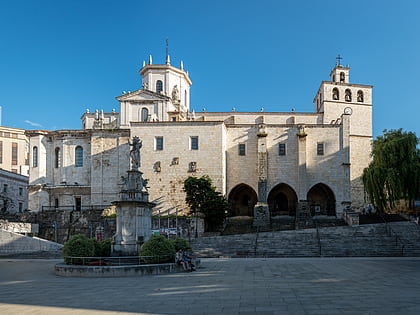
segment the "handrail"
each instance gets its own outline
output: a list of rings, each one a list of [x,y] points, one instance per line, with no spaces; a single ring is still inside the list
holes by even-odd
[[[396,238],[395,237],[396,244],[394,245],[398,246],[398,240],[401,244],[401,256],[404,256],[404,249],[406,245],[406,240],[402,240],[401,238],[393,228],[391,227],[383,216],[381,212],[379,212],[379,215],[381,219],[385,224],[386,230],[389,236],[391,236],[393,232]]]
[[[320,236],[318,224],[315,220],[316,234],[318,241],[319,252],[319,256],[322,257],[322,248]]]
[[[111,266],[134,265],[139,265],[146,264],[155,263],[157,257],[157,263],[162,263],[170,261],[174,263],[175,255],[160,255],[158,256],[129,256],[95,257],[86,257],[68,256],[64,256],[64,260],[66,264],[75,265],[101,266]]]

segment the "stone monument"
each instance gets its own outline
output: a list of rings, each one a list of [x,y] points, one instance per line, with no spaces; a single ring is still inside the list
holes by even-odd
[[[141,163],[140,150],[142,146],[142,142],[136,135],[130,144],[131,147],[130,154],[131,169],[127,171],[127,176],[121,176],[122,188],[120,192],[120,200],[111,203],[116,206],[117,219],[116,220],[117,225],[112,246],[112,256],[135,256],[139,255],[139,249],[142,244],[150,238],[151,234],[151,221],[152,209],[156,204],[149,202],[149,196],[147,184],[147,180],[142,177],[143,173],[139,170]]]

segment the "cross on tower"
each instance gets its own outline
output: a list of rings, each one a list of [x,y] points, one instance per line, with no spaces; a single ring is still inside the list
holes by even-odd
[[[339,53],[338,56],[336,58],[337,60],[336,65],[340,65],[340,60],[343,59],[340,55]]]

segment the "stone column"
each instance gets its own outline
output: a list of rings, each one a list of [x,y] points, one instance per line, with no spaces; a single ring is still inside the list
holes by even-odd
[[[336,205],[336,217],[341,218],[345,209],[351,210],[351,194],[350,169],[351,165],[350,160],[350,115],[344,113],[341,117],[342,121],[342,125],[341,140],[342,145],[341,149],[343,153],[343,161],[342,165],[344,174],[344,177],[341,185],[342,185],[343,196],[342,197],[341,205]]]
[[[296,229],[304,228],[312,224],[312,220],[308,204],[307,197],[307,179],[306,156],[306,138],[307,134],[304,125],[299,125],[298,130],[297,136],[298,146],[298,166],[297,170],[298,192],[298,203],[296,211]]]
[[[266,140],[267,134],[265,129],[265,125],[263,123],[259,125],[258,135],[257,133],[258,141],[257,139],[258,146],[257,150],[258,156],[258,201],[254,208],[254,220],[253,225],[260,227],[266,227],[270,225],[270,217],[269,210],[267,202],[267,175],[268,171],[267,150]]]

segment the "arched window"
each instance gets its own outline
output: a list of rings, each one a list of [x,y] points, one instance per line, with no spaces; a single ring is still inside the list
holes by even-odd
[[[33,167],[38,167],[38,149],[35,145],[33,148],[32,156],[33,154]]]
[[[55,168],[57,168],[61,166],[61,159],[60,148],[56,147],[55,150],[55,155],[54,164]]]
[[[334,88],[332,92],[332,96],[333,100],[339,100],[339,90],[336,88]]]
[[[161,80],[157,80],[156,83],[156,92],[159,93],[163,91],[163,84]]]
[[[346,73],[342,72],[340,74],[340,82],[345,82],[345,74]]]
[[[149,113],[148,109],[146,108],[142,108],[141,113],[141,121],[148,121]]]
[[[349,89],[346,89],[345,92],[345,101],[350,102],[352,101],[352,97],[351,92]]]
[[[363,91],[359,90],[357,93],[357,101],[360,102],[364,102],[364,98]]]
[[[75,166],[78,167],[82,167],[83,165],[83,148],[81,146],[77,146],[75,149]]]

